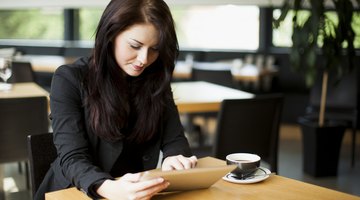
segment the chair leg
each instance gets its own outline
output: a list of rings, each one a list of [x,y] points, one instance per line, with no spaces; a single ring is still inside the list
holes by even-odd
[[[4,173],[4,168],[3,164],[0,164],[0,200],[4,200],[5,198],[4,186],[3,179],[5,178]]]
[[[30,177],[29,166],[28,161],[25,161],[25,173],[26,183],[26,187],[29,191],[30,187]]]
[[[18,162],[18,170],[19,174],[22,174],[22,162]]]
[[[199,147],[203,146],[204,137],[201,126],[194,123],[194,116],[193,114],[189,114],[186,116],[185,129],[191,134],[197,134],[198,138],[198,143]]]
[[[355,128],[353,128],[352,133],[352,137],[351,152],[351,167],[354,167],[355,166],[356,148],[356,139],[357,129]]]
[[[202,147],[204,144],[204,137],[201,127],[202,126],[196,125],[193,126],[193,131],[197,133],[198,133],[198,143],[199,147]]]

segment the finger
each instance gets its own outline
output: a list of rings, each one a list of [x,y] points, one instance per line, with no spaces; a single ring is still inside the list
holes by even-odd
[[[162,170],[165,171],[177,170],[188,169],[192,168],[196,166],[197,160],[196,156],[186,157],[185,157],[182,155],[176,155],[178,156],[173,156],[166,158],[162,166]]]
[[[162,171],[171,171],[175,169],[169,164],[163,164],[162,167]]]
[[[181,163],[183,167],[183,169],[188,169],[192,168],[192,161],[188,158],[182,156],[177,159],[181,162]]]
[[[184,168],[181,163],[178,159],[179,156],[174,156],[166,158],[162,166],[162,170],[164,171],[179,170]]]
[[[132,195],[128,195],[127,200],[134,200],[138,199],[135,194],[130,194]]]
[[[169,186],[170,183],[166,181],[164,181],[164,182],[158,185],[156,185],[152,187],[148,188],[145,190],[139,191],[136,195],[137,198],[140,199],[149,199],[156,194],[165,189]]]
[[[194,168],[196,166],[197,162],[198,161],[196,156],[192,156],[189,158],[191,162],[191,167]]]
[[[123,181],[135,182],[139,182],[142,175],[142,173],[138,173],[132,174],[133,173],[128,173],[124,175],[119,179],[125,180]]]
[[[178,158],[180,162],[181,162],[185,169],[195,168],[194,167],[196,166],[197,160],[196,156],[187,157],[181,156],[178,157]]]
[[[175,157],[173,157],[175,158],[171,160],[170,165],[171,165],[173,169],[178,170],[186,169],[184,168],[186,167],[182,164],[186,164],[186,161],[185,161],[183,156],[181,155]]]
[[[140,191],[148,189],[155,186],[163,184],[166,181],[163,178],[159,177],[160,178],[155,178],[150,180],[142,181],[139,182],[133,185],[131,188],[133,191]]]

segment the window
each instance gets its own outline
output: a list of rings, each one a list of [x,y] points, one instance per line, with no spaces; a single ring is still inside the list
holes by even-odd
[[[189,48],[201,49],[230,50],[257,50],[259,46],[259,20],[260,10],[258,6],[230,5],[172,5],[170,8],[175,21],[180,48],[184,49]],[[4,10],[0,10],[0,15],[2,26],[0,30],[0,39],[10,40],[15,39],[42,40],[46,41],[53,40],[64,41],[64,16],[63,8],[44,8],[42,9]],[[79,39],[82,41],[93,42],[95,38],[95,31],[104,8],[100,7],[93,7],[89,8],[83,8],[79,9]]]
[[[63,40],[64,36],[64,29],[63,10],[51,8],[52,9],[43,8],[45,9],[37,9],[15,10],[0,10],[1,27],[0,30],[0,39],[31,39],[54,40]]]
[[[255,6],[216,5],[218,6],[177,6],[171,7],[172,12],[176,25],[176,29],[180,47],[183,48],[193,48],[216,49],[233,49],[237,50],[241,49],[250,50],[256,50],[259,46],[259,8]]]
[[[80,28],[79,32],[80,36],[80,40],[89,40],[94,41],[95,39],[95,34],[97,26],[103,11],[103,9],[98,8],[84,8],[79,10],[80,21]]]
[[[357,12],[353,17],[353,24],[352,26],[356,35],[354,43],[355,48],[360,48],[360,12]]]
[[[181,48],[226,49],[237,49],[256,50],[259,45],[259,9],[255,6],[245,6],[222,5],[218,6],[174,6],[170,8],[175,21],[177,34],[179,42]],[[103,9],[80,9],[80,40],[94,40],[97,25],[102,13]]]

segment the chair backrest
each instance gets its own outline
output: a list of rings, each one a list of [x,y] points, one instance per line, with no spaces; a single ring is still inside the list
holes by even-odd
[[[35,82],[35,75],[30,62],[14,61],[12,63],[12,75],[9,80],[10,83],[31,82]]]
[[[264,95],[249,99],[242,99],[224,100],[222,103],[220,112],[218,116],[217,126],[214,147],[214,156],[224,160],[227,154],[245,152],[258,154],[261,158],[269,164],[272,171],[277,173],[279,128],[283,101],[283,95]]]
[[[44,132],[48,132],[48,102],[47,97],[43,96],[41,97],[8,98],[0,98],[0,153],[0,163],[14,162],[19,161],[27,160],[28,157],[26,145],[26,135]]]
[[[29,157],[30,177],[32,188],[32,193],[35,194],[50,167],[51,163],[56,159],[57,153],[55,146],[53,142],[53,133],[42,133],[44,134],[28,135],[27,140],[27,144]]]
[[[193,64],[192,73],[192,80],[197,81],[204,81],[221,85],[229,87],[234,87],[234,84],[231,72],[231,64],[216,63],[206,62],[196,62]]]

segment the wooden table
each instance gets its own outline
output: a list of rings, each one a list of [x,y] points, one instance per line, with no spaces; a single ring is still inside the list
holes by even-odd
[[[255,95],[245,92],[205,82],[178,82],[171,85],[173,90],[175,101],[178,107],[180,113],[205,112],[219,111],[220,105],[223,99],[247,98],[251,98]],[[30,82],[28,83],[15,83],[10,91],[0,91],[0,98],[13,98],[20,97],[43,96],[49,96],[48,92],[35,83]]]
[[[16,83],[12,84],[12,86],[11,90],[5,91],[1,91],[0,89],[0,98],[14,98],[31,97],[46,96],[48,100],[48,111],[50,114],[50,102],[49,93],[44,89],[37,84],[33,82],[26,82],[22,83]]]
[[[53,73],[58,67],[65,64],[69,64],[75,62],[78,57],[68,57],[52,55],[24,55],[15,59],[18,61],[25,61],[30,62],[34,71],[37,72]],[[277,74],[277,70],[270,70],[264,69],[257,75],[233,74],[233,80],[237,82],[241,82],[254,84],[255,88],[264,86],[264,90],[269,90],[269,85],[271,81],[271,78]],[[174,71],[173,76],[175,79],[186,80],[190,80],[192,75],[191,74],[191,67],[187,66],[182,62],[178,60],[178,64]]]
[[[263,69],[259,74],[255,75],[251,75],[237,74],[233,74],[233,79],[237,81],[241,81],[252,82],[256,83],[260,81],[266,77],[271,77],[275,76],[278,72],[278,70],[274,69]]]
[[[260,74],[254,75],[236,74],[232,74],[232,76],[234,81],[242,82],[257,83],[266,77],[270,77],[270,78],[276,75],[279,72],[276,70],[264,70],[259,73]],[[173,74],[173,78],[177,79],[190,80],[192,76],[191,71],[190,72],[182,71],[177,71],[175,70]]]
[[[34,71],[37,72],[42,72],[53,73],[59,66],[72,63],[76,61],[77,57],[68,57],[52,55],[24,55],[22,56],[15,59],[15,60],[19,61],[23,61],[30,62]]]
[[[31,63],[34,71],[41,72],[47,72],[52,73],[61,65],[73,63],[79,57],[68,57],[53,55],[24,55],[15,59],[21,61],[27,61]],[[234,80],[241,81],[258,82],[261,77],[276,75],[277,71],[275,70],[263,70],[259,75],[245,75],[237,74],[233,75]],[[175,68],[173,76],[180,79],[191,79],[191,69],[181,64]],[[178,63],[182,63],[180,60]]]
[[[180,82],[172,83],[171,85],[176,105],[178,106],[179,113],[185,113],[208,112],[214,112],[219,111],[221,103],[224,99],[236,99],[253,98],[254,94],[214,84],[206,82],[200,81],[196,81],[194,82]]]
[[[31,97],[44,96],[49,97],[49,93],[41,87],[35,83],[33,82],[27,82],[25,83],[18,83],[12,84],[12,89],[7,91],[0,91],[0,98],[12,98]]]
[[[266,78],[271,78],[276,75],[278,71],[276,67],[268,68],[261,69],[258,74],[251,74],[237,73],[236,71],[232,71],[231,68],[232,68],[232,63],[222,63],[225,67],[224,66],[224,70],[228,70],[231,71],[232,75],[234,81],[243,82],[255,83],[256,84]],[[186,79],[190,80],[192,76],[192,71],[191,66],[189,66],[185,63],[186,62],[178,61],[176,65],[173,73],[173,77],[176,79]],[[221,65],[221,63],[212,62],[207,62],[209,63],[203,63],[204,66],[209,65],[209,66],[219,64]],[[211,66],[207,69],[211,70]]]
[[[172,193],[162,193],[153,197],[154,200],[160,200],[164,199],[169,200],[238,200],[273,200],[283,199],[290,200],[360,200],[360,197],[355,196],[318,186],[280,176],[274,175],[261,182],[250,184],[236,184],[227,182],[221,179],[209,188],[207,189],[189,191]],[[70,188],[49,193],[46,194],[46,200],[61,200],[65,199],[70,200],[87,200],[91,199],[75,188]],[[218,165],[225,164],[224,161],[208,157],[207,158],[210,165]]]

